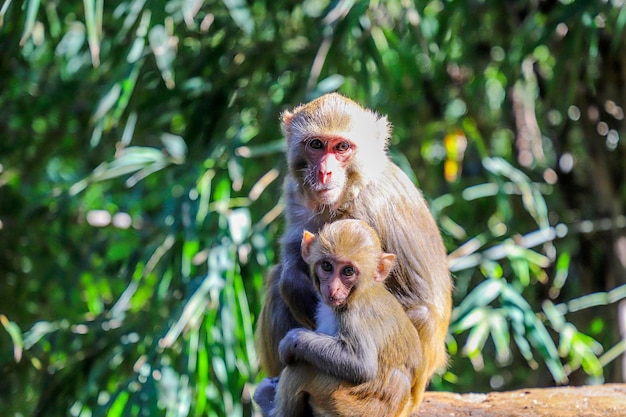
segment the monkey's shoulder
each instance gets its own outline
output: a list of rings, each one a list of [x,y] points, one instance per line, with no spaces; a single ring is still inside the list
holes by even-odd
[[[381,216],[388,218],[389,214],[400,214],[404,217],[420,216],[423,210],[427,208],[425,200],[421,192],[412,182],[409,178],[398,166],[389,161],[388,167],[381,175],[370,181],[357,193],[355,198],[351,205],[351,210],[355,217],[361,217],[367,220],[377,219]]]
[[[364,315],[362,320],[372,327],[375,327],[380,336],[387,340],[412,339],[417,338],[417,333],[403,306],[394,295],[386,289],[383,289],[381,284],[381,289],[373,293],[374,299],[370,300],[368,308],[363,307]]]
[[[349,308],[358,314],[339,314],[338,319],[344,328],[353,329],[357,333],[361,333],[363,325],[379,336],[387,336],[402,333],[404,328],[413,327],[404,309],[396,297],[387,290],[382,283],[376,283],[375,291],[371,286],[365,294],[361,293],[359,298]]]
[[[400,197],[407,196],[421,200],[423,198],[421,193],[405,172],[397,165],[389,160],[388,164],[388,168],[384,171],[385,173],[377,183],[379,187],[385,187],[394,186],[394,193]]]

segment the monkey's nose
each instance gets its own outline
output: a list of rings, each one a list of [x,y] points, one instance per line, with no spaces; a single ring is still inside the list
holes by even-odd
[[[332,172],[325,172],[319,171],[318,173],[318,177],[319,181],[321,184],[325,184],[329,181],[332,174]]]

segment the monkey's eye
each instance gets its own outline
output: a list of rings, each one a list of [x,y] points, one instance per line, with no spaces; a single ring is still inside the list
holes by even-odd
[[[331,272],[333,270],[333,266],[331,262],[327,261],[323,261],[320,263],[320,267],[323,271],[327,272]]]
[[[335,146],[335,150],[338,152],[344,152],[350,149],[350,143],[346,141],[344,141],[339,143]]]
[[[323,149],[324,145],[322,141],[320,139],[316,138],[313,138],[309,140],[308,144],[310,148],[317,150]]]
[[[353,276],[356,272],[354,267],[350,266],[347,266],[342,269],[342,275],[347,276]]]

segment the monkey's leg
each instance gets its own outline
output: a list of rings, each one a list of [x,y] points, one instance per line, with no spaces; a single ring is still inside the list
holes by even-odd
[[[308,385],[318,377],[312,374],[313,369],[305,365],[295,365],[286,367],[282,373],[276,389],[276,393],[273,410],[269,417],[314,417],[309,402],[309,397],[308,390],[312,388]]]
[[[439,325],[435,315],[431,309],[423,305],[407,310],[407,315],[418,331],[422,348],[422,352],[423,360],[422,367],[418,372],[420,373],[413,389],[413,405],[412,416],[416,416],[425,391],[434,372],[445,364],[447,359],[447,351],[445,345],[445,331],[447,331],[447,327]]]
[[[429,382],[430,378],[425,375],[419,379],[413,389],[412,395],[412,399],[411,404],[412,402],[411,416],[418,416],[418,411],[424,395],[424,393]]]
[[[279,265],[272,270],[268,278],[266,285],[266,297],[258,321],[255,340],[261,367],[269,377],[275,377],[279,375],[284,366],[279,360],[278,351],[278,345],[287,332],[293,328],[300,327],[299,323],[295,320],[289,308],[282,298],[279,289],[279,283],[282,267]]]
[[[407,315],[418,331],[422,348],[424,360],[424,371],[427,375],[428,380],[437,369],[446,365],[447,361],[447,352],[445,344],[445,339],[447,332],[447,325],[442,324],[443,319],[436,314],[435,309],[430,306],[425,305],[422,305],[406,310]]]
[[[327,406],[320,408],[326,413],[322,415],[342,416],[379,417],[409,417],[412,407],[411,376],[404,371],[393,369],[388,376],[355,386],[351,384],[341,383],[332,390],[321,388],[325,395],[312,396],[311,402],[315,410],[319,400],[326,401]],[[329,378],[326,386],[332,386]]]

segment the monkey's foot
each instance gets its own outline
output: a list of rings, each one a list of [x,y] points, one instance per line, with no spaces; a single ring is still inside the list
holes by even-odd
[[[276,377],[274,378],[266,378],[262,381],[261,381],[256,389],[253,397],[255,401],[261,409],[263,416],[268,416],[273,408],[277,385],[280,378]]]

